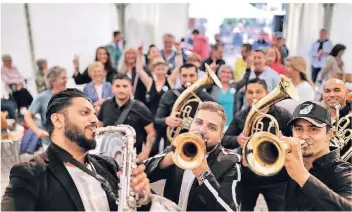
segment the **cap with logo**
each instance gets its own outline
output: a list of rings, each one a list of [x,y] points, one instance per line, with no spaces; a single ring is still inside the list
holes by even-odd
[[[288,122],[288,125],[290,125],[295,121],[298,119],[304,119],[308,121],[314,125],[318,127],[322,127],[327,126],[332,127],[331,118],[329,112],[321,103],[313,101],[307,101],[297,106],[293,113],[293,119]]]

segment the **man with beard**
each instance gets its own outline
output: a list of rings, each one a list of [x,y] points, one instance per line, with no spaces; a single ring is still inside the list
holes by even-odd
[[[53,96],[49,101],[46,116],[46,123],[49,135],[52,142],[48,148],[44,153],[34,157],[31,161],[16,164],[11,170],[10,175],[10,181],[9,185],[6,189],[1,204],[1,209],[13,211],[21,210],[32,211],[36,210],[45,211],[117,211],[116,201],[118,190],[118,179],[117,174],[119,168],[115,161],[109,157],[88,154],[88,151],[95,148],[94,131],[97,127],[98,120],[95,113],[91,100],[82,92],[77,89],[68,89]],[[149,181],[145,176],[144,171],[145,167],[142,164],[133,170],[133,179],[131,183],[133,189],[136,193],[150,195]]]
[[[120,73],[115,76],[115,77],[112,83],[112,90],[114,94],[114,97],[110,99],[105,101],[102,105],[98,115],[99,122],[99,126],[114,126],[118,124],[122,124],[129,125],[135,129],[136,133],[136,148],[138,156],[137,157],[142,161],[148,158],[154,143],[155,137],[155,131],[153,123],[153,119],[150,110],[141,102],[137,100],[131,99],[132,84],[132,80],[126,74]],[[143,147],[142,149],[144,141],[146,141],[144,150]],[[125,117],[121,119],[124,115]]]
[[[236,197],[237,184],[240,179],[240,166],[241,156],[223,148],[220,143],[223,133],[224,126],[226,122],[226,117],[223,107],[214,102],[203,102],[200,103],[190,128],[189,132],[193,133],[201,137],[205,144],[207,153],[199,166],[191,170],[183,170],[175,165],[172,158],[172,148],[168,147],[161,153],[146,161],[146,172],[149,179],[153,182],[163,179],[167,179],[164,189],[164,196],[174,202],[180,207],[182,211],[230,211],[239,209],[239,203]]]
[[[163,137],[165,146],[168,146],[170,142],[167,138],[166,133],[166,127],[178,127],[182,123],[182,119],[176,113],[172,113],[173,106],[177,99],[185,89],[195,83],[198,79],[197,67],[195,65],[188,63],[181,65],[179,72],[179,75],[182,88],[170,90],[163,94],[159,102],[158,108],[156,113],[154,122],[158,130],[157,141],[158,141]],[[212,97],[207,93],[199,89],[194,93],[203,101],[214,101]]]
[[[287,187],[285,199],[286,204],[285,211],[352,211],[352,190],[351,183],[352,181],[351,164],[341,160],[338,148],[330,151],[329,145],[332,132],[331,129],[332,125],[330,115],[327,109],[318,102],[308,101],[298,105],[293,114],[293,118],[288,124],[292,129],[293,137],[286,137],[280,138],[290,146],[285,157],[285,167],[290,177]]]

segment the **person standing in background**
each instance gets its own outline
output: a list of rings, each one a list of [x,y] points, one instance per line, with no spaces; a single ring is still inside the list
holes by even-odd
[[[329,79],[333,78],[337,78],[341,80],[343,80],[344,76],[344,62],[342,61],[342,57],[346,49],[346,46],[342,44],[336,44],[333,48],[329,54],[329,55],[326,60],[325,64],[321,71],[320,76],[318,76],[318,81],[322,82],[323,83]]]
[[[306,73],[306,63],[303,57],[299,56],[295,56],[287,58],[286,65],[287,74],[288,76],[292,81],[296,88],[299,99],[300,100],[286,99],[276,104],[276,105],[288,110],[292,114],[294,110],[300,103],[302,103],[306,101],[314,100],[315,92],[315,87],[314,85],[308,77]]]
[[[40,93],[47,89],[46,80],[45,80],[47,73],[48,69],[48,65],[46,60],[44,59],[38,59],[37,62],[38,69],[36,73],[36,80],[35,78],[37,88],[37,92]]]
[[[279,62],[282,64],[285,64],[285,61],[289,54],[289,51],[287,47],[284,42],[284,39],[282,35],[282,32],[276,32],[274,37],[273,46],[277,48],[280,54]]]
[[[280,53],[278,49],[274,47],[268,47],[267,50],[266,64],[275,71],[279,74],[287,75],[285,68],[285,66],[281,64],[280,56],[279,58]]]
[[[116,73],[116,69],[113,68],[111,61],[110,55],[106,47],[98,47],[96,51],[96,54],[95,61],[98,61],[104,64],[106,80],[107,81],[111,83],[113,79],[117,72]],[[79,57],[75,56],[73,61],[74,69],[74,73],[73,77],[76,84],[79,85],[91,82],[92,80],[89,76],[88,72],[88,68],[81,74],[79,70]]]
[[[168,73],[172,73],[171,72],[176,66],[175,57],[176,59],[177,54],[183,55],[182,54],[181,52],[178,53],[172,48],[175,42],[175,38],[172,34],[168,33],[163,36],[164,49],[160,52],[162,57],[166,63],[167,62],[169,65],[169,69]]]
[[[257,50],[259,49],[264,51],[270,46],[272,45],[264,39],[266,35],[264,31],[265,30],[261,30],[259,34],[259,39],[253,43],[253,50]]]
[[[320,39],[313,43],[309,52],[310,60],[311,58],[312,70],[312,80],[315,84],[317,77],[320,71],[324,65],[327,58],[333,46],[332,42],[328,39],[328,34],[326,29],[322,29],[320,32]]]
[[[220,43],[213,45],[210,57],[204,60],[200,68],[200,70],[205,71],[205,64],[208,64],[212,70],[216,73],[220,67],[226,63],[223,59],[224,45],[221,43]]]
[[[200,35],[199,30],[195,29],[194,29],[192,33],[193,35],[193,51],[201,56],[202,60],[203,60],[210,56],[209,55],[210,51],[208,41],[206,37],[202,35]]]
[[[242,45],[241,52],[242,57],[236,60],[234,72],[234,79],[235,81],[239,81],[242,77],[246,69],[247,65],[246,61],[248,57],[249,58],[252,58],[252,45],[247,43]]]
[[[119,61],[122,55],[122,51],[119,45],[119,41],[120,42],[122,38],[122,34],[120,31],[116,31],[114,32],[113,33],[113,40],[109,45],[108,43],[107,48],[109,52],[111,57],[111,61],[114,68],[117,69],[118,67]]]

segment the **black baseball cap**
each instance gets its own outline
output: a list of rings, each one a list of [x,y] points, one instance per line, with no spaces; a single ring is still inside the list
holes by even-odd
[[[328,109],[325,108],[321,103],[314,101],[307,101],[297,106],[293,113],[293,119],[288,122],[288,126],[298,119],[304,119],[308,121],[317,127],[323,127],[327,126],[332,127],[331,118]]]

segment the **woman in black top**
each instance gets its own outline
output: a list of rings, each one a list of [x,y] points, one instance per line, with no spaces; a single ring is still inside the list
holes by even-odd
[[[155,115],[161,96],[167,91],[174,88],[179,71],[179,68],[182,64],[182,56],[177,58],[176,59],[176,66],[171,75],[167,76],[168,65],[161,57],[153,60],[150,66],[151,73],[149,73],[143,68],[142,61],[142,47],[139,47],[138,51],[137,66],[137,72],[140,78],[146,89],[146,98],[145,102],[146,106],[150,109],[153,115]]]
[[[112,83],[112,81],[117,72],[116,73],[116,69],[113,68],[108,50],[104,47],[98,47],[96,51],[96,54],[95,61],[99,61],[99,62],[103,63],[105,69],[106,75],[106,81]],[[91,82],[92,80],[88,74],[88,68],[86,68],[82,75],[79,70],[79,61],[77,56],[76,55],[73,61],[74,66],[74,70],[75,69],[73,77],[75,81],[76,84],[79,85]]]

